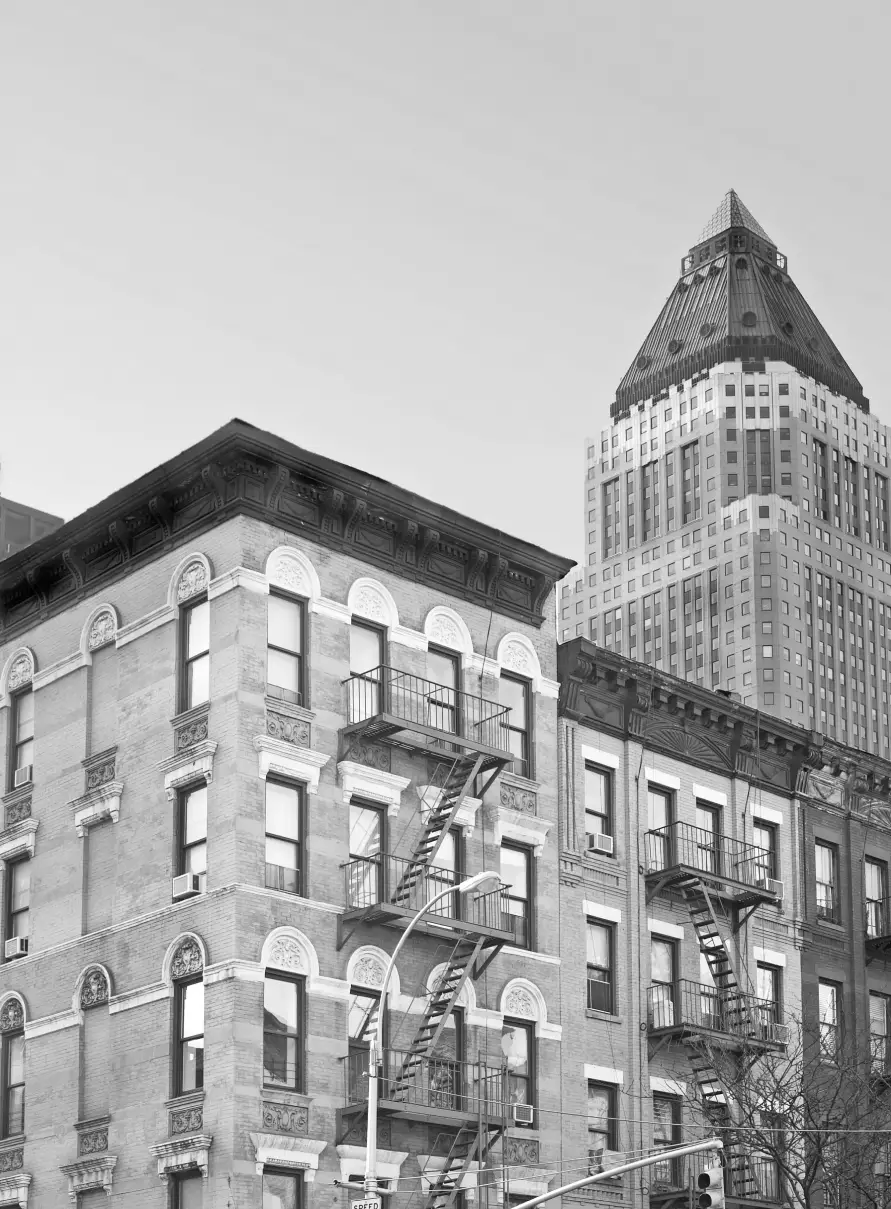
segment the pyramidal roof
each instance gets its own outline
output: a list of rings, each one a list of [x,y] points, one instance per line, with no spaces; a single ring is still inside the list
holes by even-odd
[[[705,242],[733,227],[742,227],[769,243],[774,243],[741,200],[735,190],[729,189],[703,230],[696,242],[697,245]]]
[[[785,258],[733,189],[727,192],[682,263],[680,277],[619,386],[611,412],[614,417],[625,415],[633,405],[668,391],[668,387],[708,373],[709,367],[738,360],[749,370],[762,369],[766,361],[782,361],[868,411],[861,384],[791,278]]]

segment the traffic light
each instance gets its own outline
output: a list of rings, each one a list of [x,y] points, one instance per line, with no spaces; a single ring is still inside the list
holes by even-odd
[[[696,1203],[699,1209],[724,1209],[725,1205],[724,1186],[724,1173],[721,1165],[716,1165],[706,1169],[699,1174],[697,1180],[698,1198]]]

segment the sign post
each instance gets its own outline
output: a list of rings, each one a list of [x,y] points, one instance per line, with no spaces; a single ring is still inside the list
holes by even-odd
[[[376,1196],[366,1196],[361,1199],[352,1200],[350,1204],[352,1209],[381,1209],[382,1205],[382,1201],[380,1197]]]

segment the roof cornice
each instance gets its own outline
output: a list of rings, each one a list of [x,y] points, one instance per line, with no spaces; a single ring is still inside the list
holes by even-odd
[[[555,584],[575,563],[375,477],[303,449],[239,420],[234,421],[0,564],[0,643],[89,593],[94,593],[171,548],[190,541],[235,515],[248,515],[379,567],[540,627],[544,604]]]

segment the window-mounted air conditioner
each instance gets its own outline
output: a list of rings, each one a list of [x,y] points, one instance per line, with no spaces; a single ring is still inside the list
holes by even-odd
[[[193,896],[200,893],[200,878],[198,874],[190,873],[186,873],[173,878],[172,887],[172,896],[174,900],[178,900]]]
[[[5,943],[5,958],[8,960],[25,956],[28,952],[29,942],[27,937],[15,937],[8,939]]]
[[[33,778],[33,765],[27,765],[15,770],[14,777],[14,788],[18,788],[24,785],[31,783]]]
[[[778,900],[783,900],[784,889],[784,885],[781,880],[765,877],[761,877],[756,880],[756,888],[766,891],[776,896]]]
[[[588,836],[588,851],[597,852],[612,855],[614,850],[614,840],[613,836],[597,833]]]
[[[514,1104],[512,1111],[513,1122],[517,1124],[529,1125],[533,1124],[534,1116],[534,1111],[532,1106],[528,1104]]]

